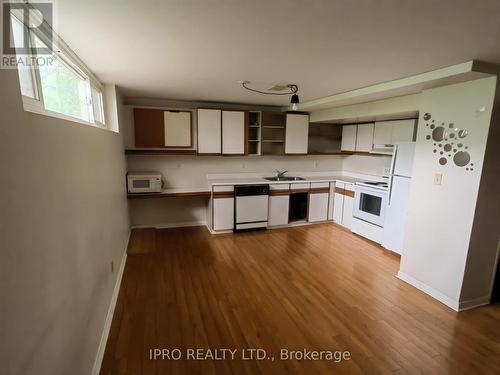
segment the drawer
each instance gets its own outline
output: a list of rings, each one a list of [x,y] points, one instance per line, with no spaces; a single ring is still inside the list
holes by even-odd
[[[316,183],[311,183],[310,186],[311,189],[320,188],[328,188],[330,187],[330,183],[328,182],[318,182]]]
[[[213,186],[213,191],[216,192],[234,192],[234,186],[232,185],[215,185],[217,186]]]
[[[289,189],[290,184],[270,184],[269,186],[270,190],[284,190],[288,191]]]
[[[290,190],[293,191],[308,191],[310,187],[310,183],[293,183],[291,184],[290,185]]]

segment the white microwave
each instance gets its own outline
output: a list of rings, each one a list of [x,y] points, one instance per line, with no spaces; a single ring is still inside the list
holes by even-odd
[[[162,175],[157,172],[129,172],[127,175],[127,187],[128,193],[158,193],[162,192]]]

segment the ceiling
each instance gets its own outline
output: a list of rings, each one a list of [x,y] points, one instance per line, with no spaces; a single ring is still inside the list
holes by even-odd
[[[500,0],[358,0],[354,1],[336,0],[151,0],[147,1],[127,0],[57,0],[57,30],[60,35],[98,77],[104,82],[118,84],[125,96],[280,105],[289,104],[289,97],[267,96],[245,91],[237,82],[241,80],[275,83],[294,83],[298,85],[300,100],[306,101],[471,60],[500,64]]]

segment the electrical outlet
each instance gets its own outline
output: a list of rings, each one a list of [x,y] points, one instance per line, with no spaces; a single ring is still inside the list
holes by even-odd
[[[386,175],[390,174],[390,167],[384,167],[383,172],[384,175]]]
[[[113,274],[114,270],[114,261],[111,261],[111,271]]]
[[[441,185],[442,183],[442,174],[440,173],[436,173],[434,176],[434,185]]]

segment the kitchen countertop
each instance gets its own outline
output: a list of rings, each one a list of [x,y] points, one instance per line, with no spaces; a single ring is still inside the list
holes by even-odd
[[[222,185],[258,184],[279,184],[302,183],[326,182],[339,181],[349,183],[353,183],[367,181],[379,181],[382,179],[374,176],[369,176],[372,178],[363,178],[347,176],[339,174],[334,174],[321,176],[317,175],[313,176],[309,176],[302,174],[289,174],[291,175],[305,178],[305,180],[281,181],[269,181],[262,177],[239,177],[239,176],[231,178],[209,178],[207,181],[209,186]]]

